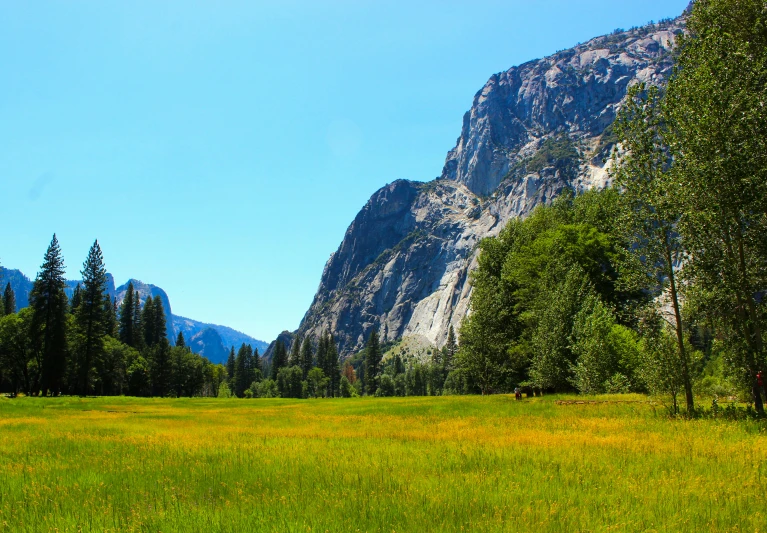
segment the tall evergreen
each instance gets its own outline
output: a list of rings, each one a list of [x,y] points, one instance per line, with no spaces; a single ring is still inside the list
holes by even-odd
[[[132,282],[129,282],[124,298],[120,307],[119,316],[119,332],[118,337],[120,341],[129,346],[136,348],[136,338],[135,340],[136,331],[134,325],[134,290]]]
[[[290,355],[288,361],[289,366],[301,366],[301,355],[302,339],[300,336],[296,335],[293,340],[291,346],[291,350]]]
[[[238,351],[235,361],[235,365],[232,392],[238,397],[244,397],[245,390],[249,388],[255,377],[252,371],[252,366],[251,361],[252,355],[252,347],[243,343]]]
[[[253,348],[253,356],[251,362],[251,366],[253,370],[254,374],[258,373],[263,376],[264,369],[263,366],[262,361],[257,348]]]
[[[15,314],[16,310],[16,301],[15,294],[9,282],[6,286],[3,296],[3,310],[5,315]]]
[[[141,303],[140,296],[137,290],[134,290],[133,295],[133,347],[140,351],[144,349],[145,346]]]
[[[65,292],[64,263],[60,248],[55,233],[44,257],[44,262],[35,280],[29,298],[32,315],[31,337],[36,350],[40,354],[41,366],[41,388],[44,395],[48,394],[57,395],[61,393],[67,362],[67,323],[66,316],[68,304]]]
[[[365,384],[367,394],[371,396],[375,395],[378,383],[377,381],[380,368],[380,364],[382,356],[380,346],[379,337],[377,331],[373,330],[370,335],[366,345],[365,374]]]
[[[311,338],[308,336],[306,336],[303,341],[301,347],[300,362],[300,366],[302,370],[303,375],[303,379],[306,379],[308,373],[314,365],[313,355],[313,351],[311,343]]]
[[[445,375],[453,370],[455,357],[457,353],[458,349],[457,343],[453,327],[454,326],[450,325],[446,343],[443,350],[443,358],[442,362],[444,369]]]
[[[80,283],[78,283],[73,291],[72,298],[70,302],[70,313],[75,314],[77,309],[82,302],[82,288]]]
[[[156,344],[157,336],[155,330],[156,325],[154,301],[151,295],[148,295],[145,301],[141,315],[141,319],[144,342],[147,348],[151,348]]]
[[[277,375],[280,369],[288,364],[288,358],[286,349],[283,341],[278,339],[276,342],[271,364],[271,379],[275,380],[277,379]]]
[[[163,339],[167,339],[166,318],[163,304],[159,295],[155,295],[153,304],[154,310],[154,326],[153,330],[154,334],[154,344],[158,343]]]
[[[105,324],[105,333],[110,336],[116,337],[117,333],[117,314],[116,301],[111,298],[108,293],[104,293],[103,302],[103,308]]]
[[[225,367],[227,372],[227,378],[229,382],[230,386],[231,391],[231,385],[234,379],[236,368],[236,364],[235,351],[232,345]]]
[[[334,336],[329,332],[327,332],[325,344],[326,346],[326,357],[325,355],[326,368],[323,369],[330,380],[329,386],[331,390],[332,396],[340,395],[340,383],[341,375],[339,355],[335,342]]]
[[[185,348],[186,346],[184,337],[182,331],[179,331],[176,341],[176,346],[178,347]]]
[[[171,348],[166,336],[148,350],[150,357],[150,364],[152,387],[152,392],[154,396],[163,397],[167,396],[172,390],[173,380],[173,363],[171,355]]]
[[[90,249],[81,273],[83,277],[82,302],[77,309],[76,320],[79,329],[77,363],[78,394],[87,395],[90,391],[91,372],[96,362],[102,357],[104,337],[107,333],[108,322],[104,312],[104,296],[107,278],[101,250],[97,239]]]

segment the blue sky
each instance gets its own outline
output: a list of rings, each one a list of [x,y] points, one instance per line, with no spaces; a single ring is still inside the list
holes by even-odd
[[[107,267],[119,284],[131,277],[165,288],[175,314],[230,326],[269,342],[283,329],[295,329],[311,302],[327,258],[337,248],[349,223],[375,190],[398,178],[426,181],[440,174],[445,156],[459,134],[463,114],[490,75],[622,27],[626,28],[682,13],[688,0],[588,0],[391,2],[347,1],[95,1],[20,2],[0,0],[0,192],[3,207],[0,237],[0,263],[34,277],[53,232],[59,236],[70,278],[77,278],[90,244],[98,237]]]

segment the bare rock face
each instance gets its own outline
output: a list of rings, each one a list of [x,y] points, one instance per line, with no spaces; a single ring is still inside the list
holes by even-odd
[[[670,48],[676,34],[683,32],[684,22],[682,18],[594,39],[582,45],[492,76],[475,96],[471,110],[464,116],[462,131],[455,147],[448,153],[441,177],[428,183],[399,180],[376,191],[351,224],[340,246],[327,263],[316,295],[299,328],[298,335],[318,335],[326,329],[335,334],[341,353],[347,355],[361,348],[372,330],[377,330],[384,342],[418,334],[438,345],[444,344],[450,324],[457,328],[468,312],[470,292],[469,273],[477,266],[476,245],[483,238],[496,235],[509,219],[527,215],[536,205],[550,202],[565,189],[580,191],[608,184],[607,157],[616,140],[611,126],[629,87],[638,81],[661,86],[672,71]]]

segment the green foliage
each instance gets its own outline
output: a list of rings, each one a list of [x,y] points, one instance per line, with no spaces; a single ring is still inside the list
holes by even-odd
[[[286,366],[281,367],[278,372],[276,382],[280,397],[285,398],[300,398],[304,397],[303,384],[303,373],[300,366],[296,365],[290,367]]]
[[[375,395],[378,385],[382,353],[379,340],[378,332],[374,329],[370,334],[366,346],[364,380],[366,393],[371,396]]]
[[[7,284],[3,293],[2,304],[2,313],[0,316],[4,315],[8,315],[12,314],[16,312],[16,301],[15,294],[9,282]]]
[[[279,390],[275,381],[270,379],[265,379],[258,384],[258,397],[263,398],[276,398],[280,396]]]
[[[307,385],[307,396],[313,398],[324,397],[327,393],[328,385],[331,379],[325,375],[322,369],[315,367],[308,372],[306,381]]]
[[[376,391],[375,396],[380,397],[390,397],[395,395],[395,388],[394,381],[391,376],[387,374],[383,374],[380,379],[380,382],[377,390]]]

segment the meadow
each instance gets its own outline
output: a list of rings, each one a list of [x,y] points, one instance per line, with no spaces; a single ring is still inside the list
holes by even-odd
[[[162,399],[112,398],[0,399],[0,532],[23,531],[183,531],[383,531],[767,531],[765,510],[767,441],[763,423],[743,421],[669,419],[662,409],[634,396],[638,403],[556,404],[557,396],[517,401],[508,396],[373,398],[312,400]]]

